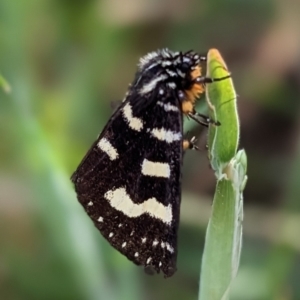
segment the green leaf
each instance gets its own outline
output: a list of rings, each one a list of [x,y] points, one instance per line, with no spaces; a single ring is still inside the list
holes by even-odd
[[[236,101],[236,94],[233,85],[232,79],[230,78],[216,82],[212,84],[207,84],[206,91],[206,99],[210,110],[210,114],[213,119],[220,122],[221,126],[210,126],[208,136],[208,143],[209,155],[213,169],[217,172],[217,177],[221,174],[223,169],[233,157],[237,150],[239,139],[239,122]],[[225,64],[219,52],[215,49],[211,49],[208,54],[207,76],[211,78],[219,78],[226,77],[229,73]]]
[[[247,164],[247,159],[245,151],[241,150],[237,153],[239,134],[239,125],[236,104],[236,97],[231,78],[207,85],[206,95],[212,118],[221,122],[220,126],[211,125],[209,129],[208,138],[209,157],[217,178],[217,183],[216,190],[213,201],[212,214],[207,228],[206,237],[201,269],[200,288],[199,299],[204,300],[212,300],[229,299],[230,284],[237,274],[241,250],[242,236],[243,202],[243,197],[242,192],[246,184],[247,178],[246,174]],[[227,77],[228,73],[224,62],[217,50],[213,49],[208,52],[208,77],[215,78]]]

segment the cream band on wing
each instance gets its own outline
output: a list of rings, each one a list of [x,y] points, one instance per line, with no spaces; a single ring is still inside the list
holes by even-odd
[[[170,167],[168,163],[155,162],[144,159],[142,165],[142,174],[147,176],[160,177],[169,178],[170,176]]]
[[[110,203],[111,207],[115,208],[116,210],[120,211],[130,218],[135,218],[140,216],[143,214],[148,214],[152,217],[158,219],[167,224],[171,224],[173,216],[172,213],[172,209],[171,204],[165,206],[161,203],[157,201],[157,199],[153,197],[143,202],[138,204],[133,202],[129,196],[126,192],[125,188],[122,187],[117,189],[107,191],[104,196]]]
[[[168,142],[166,143],[171,143],[175,141],[178,141],[182,139],[182,135],[181,132],[174,132],[170,130],[167,130],[163,128],[155,128],[151,130],[151,135],[159,140],[164,141]]]
[[[137,131],[141,131],[143,128],[143,121],[139,118],[133,116],[132,113],[132,108],[130,104],[128,102],[123,108],[123,115],[127,122],[130,128]]]
[[[109,156],[110,160],[115,160],[117,159],[119,155],[116,149],[112,145],[106,138],[102,138],[98,143],[97,145],[99,149],[100,149],[104,152]]]

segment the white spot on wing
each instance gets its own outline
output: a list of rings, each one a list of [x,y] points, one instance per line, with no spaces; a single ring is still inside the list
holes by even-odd
[[[106,138],[102,138],[98,143],[98,148],[100,149],[104,152],[109,156],[110,160],[114,160],[118,158],[118,156],[119,156],[117,151],[112,145]]]
[[[122,212],[126,215],[131,218],[139,217],[143,214],[147,214],[158,219],[167,224],[170,224],[172,220],[172,208],[170,204],[166,206],[161,203],[157,201],[157,199],[153,197],[148,199],[141,203],[134,203],[126,192],[125,188],[122,187],[115,190],[110,190],[103,195],[109,201],[111,206],[117,210]]]
[[[143,239],[142,237],[142,243],[145,243],[147,239],[145,236]]]
[[[97,221],[99,222],[103,222],[103,217],[100,216]]]
[[[165,243],[163,242],[161,242],[161,247],[164,248],[165,248]]]
[[[163,266],[162,265],[162,262],[159,262],[159,267]]]
[[[91,206],[93,206],[93,202],[91,201],[86,205]]]
[[[125,242],[123,242],[122,247],[123,249],[125,247],[127,243]]]
[[[178,141],[182,139],[182,135],[181,132],[175,132],[168,130],[167,130],[163,128],[153,128],[151,132],[152,136],[153,136],[159,140],[166,141],[167,143],[171,143],[175,141]]]
[[[137,257],[139,256],[139,253],[137,252],[135,252],[134,256]]]
[[[164,103],[160,101],[158,101],[157,104],[162,107],[163,107],[166,112],[173,111],[177,112],[179,111],[178,107],[169,103]]]
[[[144,159],[142,165],[142,174],[147,176],[160,177],[169,178],[170,176],[170,167],[168,163],[154,162]]]
[[[152,258],[150,257],[149,257],[146,262],[146,264],[149,264],[151,262]]]
[[[113,237],[114,233],[112,231],[109,235],[109,238]]]
[[[153,242],[153,246],[155,247],[159,242],[156,238]]]
[[[174,253],[174,248],[168,243],[166,243],[166,247],[167,249],[170,253]]]
[[[132,108],[130,104],[128,102],[123,108],[123,115],[127,122],[130,128],[137,131],[141,131],[143,127],[143,122],[140,118],[134,117],[133,118],[132,112]]]

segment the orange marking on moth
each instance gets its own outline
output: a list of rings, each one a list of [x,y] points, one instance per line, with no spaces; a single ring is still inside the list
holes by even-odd
[[[186,96],[186,98],[182,103],[182,112],[186,114],[190,113],[194,111],[194,106],[197,99],[204,91],[205,90],[203,84],[193,83],[191,87],[188,89],[184,91]],[[190,74],[192,80],[196,79],[196,78],[201,76],[201,67],[197,66]]]
[[[186,150],[191,148],[191,144],[189,140],[183,140],[183,150]]]
[[[194,103],[188,100],[184,100],[182,103],[182,112],[185,114],[192,113],[194,110]]]

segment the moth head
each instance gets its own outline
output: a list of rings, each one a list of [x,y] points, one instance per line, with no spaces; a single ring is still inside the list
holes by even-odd
[[[139,68],[135,85],[140,88],[140,94],[144,95],[152,92],[158,87],[166,87],[172,91],[174,90],[180,95],[187,95],[191,89],[197,97],[200,85],[197,82],[197,78],[201,76],[201,71],[200,62],[201,58],[200,55],[192,51],[184,52],[174,52],[168,49],[162,49],[148,54],[141,58],[138,67]]]
[[[196,78],[201,76],[200,57],[198,54],[192,51],[189,51],[185,53],[180,52],[179,57],[174,61],[175,69],[176,67],[176,72],[180,78],[181,80],[180,89],[187,90],[191,89],[195,83],[196,82]]]
[[[193,70],[199,67],[200,60],[200,56],[196,53],[192,51],[184,52],[174,52],[168,49],[163,49],[157,51],[151,52],[141,58],[138,66],[139,66],[139,72],[156,71],[159,73],[163,73],[164,72],[171,77],[177,78],[175,77],[187,78]]]

